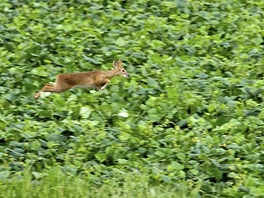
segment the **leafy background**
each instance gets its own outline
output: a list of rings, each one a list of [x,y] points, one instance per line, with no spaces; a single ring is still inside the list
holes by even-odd
[[[174,186],[179,183],[185,183],[188,189],[197,188],[200,196],[210,195],[226,197],[259,196],[264,195],[263,178],[264,168],[263,164],[264,154],[263,137],[264,125],[263,94],[264,90],[263,69],[264,26],[263,21],[264,4],[262,0],[205,1],[183,0],[169,1],[149,0],[121,1],[93,0],[49,1],[27,0],[23,1],[9,0],[2,0],[0,8],[0,58],[1,62],[0,73],[0,112],[0,178],[5,181],[29,168],[34,180],[41,180],[52,167],[59,167],[67,176],[86,175],[92,184],[101,185],[116,179],[118,175],[147,175],[149,185]],[[124,66],[131,75],[129,79],[115,77],[105,91],[99,92],[88,90],[76,89],[35,101],[32,96],[47,82],[54,80],[57,73],[70,73],[100,69],[109,70],[114,59],[122,59]]]

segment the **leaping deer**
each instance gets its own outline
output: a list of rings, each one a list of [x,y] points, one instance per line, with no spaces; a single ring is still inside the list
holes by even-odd
[[[118,61],[113,61],[113,63],[114,69],[107,71],[96,70],[96,71],[85,72],[69,74],[58,74],[56,77],[55,83],[47,83],[40,91],[35,94],[34,98],[37,99],[41,96],[41,93],[46,92],[55,92],[59,93],[75,87],[90,88],[94,88],[100,90],[104,89],[110,81],[110,79],[114,77],[119,75],[123,76],[127,78],[129,75],[127,71],[122,67],[122,61],[120,60]]]

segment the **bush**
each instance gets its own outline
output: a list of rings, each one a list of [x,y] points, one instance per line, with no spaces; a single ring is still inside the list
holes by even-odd
[[[88,175],[91,185],[106,187],[104,181],[112,181],[118,171],[125,175],[134,171],[147,177],[147,185],[160,189],[159,185],[164,185],[171,189],[178,183],[189,189],[195,188],[200,196],[225,196],[229,197],[252,196],[261,196],[264,191],[262,187],[263,179],[263,131],[264,127],[263,94],[264,87],[263,74],[263,1],[214,1],[210,2],[186,1],[76,1],[39,1],[29,0],[22,3],[17,1],[2,1],[0,16],[0,57],[1,61],[0,76],[0,110],[0,151],[1,161],[0,178],[12,180],[27,170],[33,183],[41,181],[42,175],[54,167],[58,167],[67,175],[81,179],[81,175]],[[132,76],[128,79],[118,77],[113,79],[107,89],[101,92],[90,90],[76,89],[35,101],[32,96],[47,82],[54,80],[57,73],[69,73],[99,69],[110,70],[113,59],[122,59],[125,67]]]

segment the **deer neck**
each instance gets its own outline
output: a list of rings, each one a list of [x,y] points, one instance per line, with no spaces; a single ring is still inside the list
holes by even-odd
[[[107,71],[107,75],[109,79],[113,78],[113,77],[118,75],[118,71],[115,69],[111,69],[113,70]]]

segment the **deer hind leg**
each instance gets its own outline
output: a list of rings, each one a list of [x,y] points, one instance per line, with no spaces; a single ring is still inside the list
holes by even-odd
[[[34,98],[37,99],[41,96],[41,93],[42,95],[45,91],[47,94],[45,94],[46,96],[50,94],[50,92],[54,92],[54,87],[55,89],[56,84],[52,83],[48,83],[45,85],[44,86],[40,91],[35,94]]]
[[[59,74],[56,78],[56,79],[55,83],[47,83],[40,91],[35,94],[34,98],[37,99],[40,97],[43,92],[57,92],[57,93],[65,91],[71,88],[73,86],[68,85],[64,82],[62,77]]]

